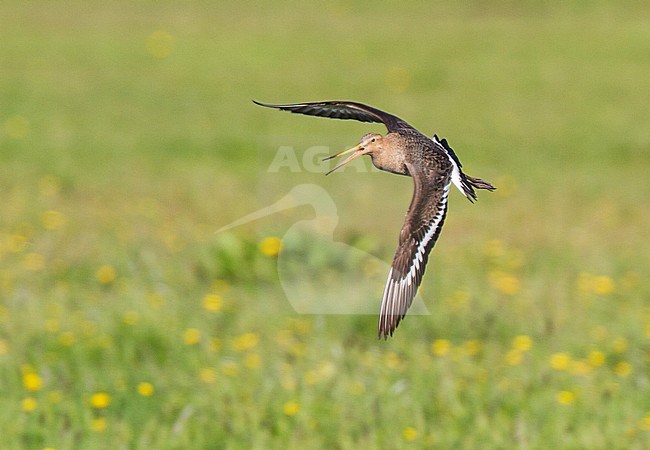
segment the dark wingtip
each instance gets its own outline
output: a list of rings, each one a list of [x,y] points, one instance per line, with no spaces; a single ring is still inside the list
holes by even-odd
[[[387,330],[386,330],[381,322],[381,320],[378,329],[378,340],[382,340],[382,338],[385,340],[387,340],[388,334]]]
[[[387,327],[383,327],[380,323],[378,334],[378,339],[381,340],[381,339],[388,340],[389,337],[392,337],[402,318],[398,314],[396,322],[393,315],[391,316],[391,320]]]

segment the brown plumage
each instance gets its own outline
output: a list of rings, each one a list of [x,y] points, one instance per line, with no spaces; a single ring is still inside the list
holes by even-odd
[[[349,157],[333,168],[328,174],[354,159],[366,154],[370,155],[374,166],[381,170],[412,177],[414,181],[414,193],[399,238],[399,243],[393,260],[384,291],[380,310],[378,332],[379,338],[391,336],[409,308],[421,282],[430,253],[439,235],[446,216],[448,195],[452,182],[472,202],[477,198],[474,189],[495,190],[491,184],[483,180],[465,175],[461,170],[462,166],[454,152],[445,139],[427,137],[398,117],[369,106],[350,101],[326,101],[283,105],[255,103],[262,106],[313,116],[383,123],[389,132],[384,136],[374,133],[366,134],[357,146],[325,159],[330,159],[352,153]]]

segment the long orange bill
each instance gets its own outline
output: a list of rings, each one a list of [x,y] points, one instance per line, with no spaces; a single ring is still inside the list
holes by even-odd
[[[361,144],[360,144],[352,148],[341,152],[323,159],[325,161],[342,156],[351,153],[353,154],[347,158],[325,174],[328,175],[344,165],[355,159],[370,152],[364,148]]]

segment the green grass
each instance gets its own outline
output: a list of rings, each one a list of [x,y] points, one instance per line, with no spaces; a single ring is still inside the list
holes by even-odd
[[[0,6],[0,430],[2,448],[615,448],[643,449],[650,443],[650,253],[648,246],[650,181],[650,33],[647,2],[567,2],[555,8],[540,2],[462,2],[446,4],[337,2],[306,9],[299,3],[195,2],[179,5],[168,2],[4,2]],[[382,173],[345,171],[328,176],[309,171],[267,171],[279,147],[291,146],[299,159],[316,145],[339,151],[380,126],[296,116],[257,108],[249,100],[285,102],[341,98],[363,101],[398,114],[424,132],[448,137],[469,174],[490,180],[500,189],[472,205],[453,192],[448,219],[421,289],[431,315],[409,315],[389,341],[376,341],[376,316],[296,315],[279,281],[276,257],[264,255],[259,244],[268,236],[283,237],[295,222],[314,219],[314,209],[304,205],[217,235],[214,231],[246,214],[276,202],[299,183],[316,183],[331,195],[338,221],[333,238],[389,262],[411,193],[411,180]],[[323,286],[311,301],[349,301],[351,284],[376,292],[377,309],[384,275],[370,276],[375,263],[338,254],[310,233],[293,243],[291,267],[306,285]]]

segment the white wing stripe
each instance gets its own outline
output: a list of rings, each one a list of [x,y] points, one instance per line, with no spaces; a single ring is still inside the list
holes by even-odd
[[[452,165],[451,179],[453,183],[459,190],[463,195],[467,196],[461,179],[460,173],[460,169],[457,164],[455,160],[451,156],[445,147],[440,141],[438,141],[436,136],[434,136],[433,141],[438,144],[443,150],[447,156],[449,160]]]
[[[444,210],[447,200],[450,186],[450,182],[444,187],[444,192],[438,207],[438,211],[427,231],[418,246],[409,271],[407,277],[409,279],[413,278],[420,267],[420,261],[423,261],[425,249],[428,244],[435,234],[444,215]]]

